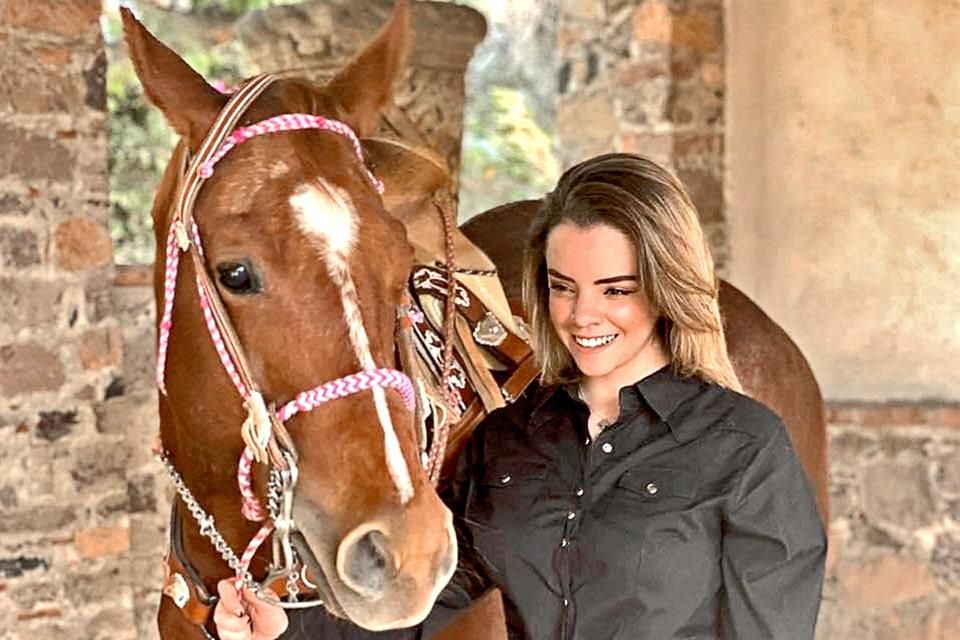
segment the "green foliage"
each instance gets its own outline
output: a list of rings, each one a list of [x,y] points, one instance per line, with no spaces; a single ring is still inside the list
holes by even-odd
[[[476,98],[467,110],[463,142],[460,196],[460,219],[464,220],[476,214],[509,201],[540,197],[555,184],[559,173],[559,168],[552,149],[552,136],[537,123],[525,92],[514,88],[493,86],[488,93]]]
[[[106,82],[109,116],[108,123],[108,168],[111,182],[110,201],[111,212],[110,223],[117,263],[124,264],[153,262],[154,242],[151,217],[152,199],[177,137],[167,124],[160,112],[147,102],[126,51],[121,45],[122,31],[118,16],[109,14],[103,22],[104,39],[107,46],[109,63]],[[238,45],[233,42],[214,47],[201,42],[180,50],[184,59],[199,73],[212,82],[219,81],[230,87],[240,81],[245,75],[238,62],[241,58]],[[176,41],[178,34],[165,35],[164,28],[173,28],[170,23],[159,21],[158,36],[165,41]],[[269,0],[249,0],[247,4],[269,4]]]

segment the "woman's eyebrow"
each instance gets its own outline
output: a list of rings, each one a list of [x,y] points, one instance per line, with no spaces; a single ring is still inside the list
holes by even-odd
[[[599,279],[594,282],[594,284],[607,284],[624,281],[628,281],[637,282],[637,277],[632,275],[620,275],[622,276],[617,276]]]
[[[621,275],[612,277],[602,278],[594,281],[594,284],[607,284],[625,281],[637,282],[637,277],[633,275]],[[558,279],[574,283],[574,279],[559,272],[551,268],[547,270],[547,274]]]

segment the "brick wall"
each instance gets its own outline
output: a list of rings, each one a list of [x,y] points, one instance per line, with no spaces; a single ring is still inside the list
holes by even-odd
[[[111,425],[101,420],[106,398],[123,393],[119,373],[123,352],[121,332],[112,310],[112,247],[107,228],[107,182],[104,73],[106,65],[99,27],[100,0],[0,0],[0,355],[0,581],[0,638],[134,638],[134,612],[130,605],[135,584],[157,564],[153,557],[148,570],[130,562],[137,541],[133,524],[142,488],[153,479],[130,474],[150,454],[144,444],[131,441],[126,424]]]
[[[564,167],[598,154],[612,151],[639,152],[673,169],[689,190],[698,209],[721,273],[727,260],[728,250],[723,202],[723,109],[724,89],[723,4],[722,0],[580,0],[559,3],[561,10],[558,40],[559,62],[558,133],[560,158]]]

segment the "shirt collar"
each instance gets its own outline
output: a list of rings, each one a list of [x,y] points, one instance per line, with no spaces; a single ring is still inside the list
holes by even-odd
[[[712,410],[700,415],[688,403],[710,386],[697,377],[680,377],[671,365],[667,365],[634,384],[621,388],[619,395],[622,414],[628,415],[636,413],[640,408],[639,404],[644,403],[669,427],[674,437],[681,442],[694,438],[706,427],[717,419]],[[538,387],[533,393],[529,427],[533,429],[547,421],[558,413],[578,404],[586,408],[579,395],[579,385],[574,383]]]

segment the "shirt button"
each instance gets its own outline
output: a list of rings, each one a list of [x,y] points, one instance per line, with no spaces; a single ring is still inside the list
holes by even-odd
[[[571,511],[566,516],[568,520],[572,520],[576,518],[576,513]]]
[[[580,497],[584,495],[584,489],[582,488],[578,488],[575,493],[576,496]]]
[[[563,601],[563,605],[564,607],[568,607],[569,606],[569,602],[567,598],[564,598]]]
[[[658,492],[658,488],[656,484],[652,482],[649,482],[645,487],[646,491],[650,494],[653,495],[657,493]]]
[[[504,474],[500,479],[500,483],[503,484],[507,484],[512,480],[512,476],[509,474]]]
[[[567,539],[565,538],[564,537],[561,541],[561,545],[560,543],[561,548],[565,548],[567,547],[569,543]]]
[[[612,444],[608,442],[606,442],[600,447],[603,452],[608,454],[612,452],[614,448]]]

